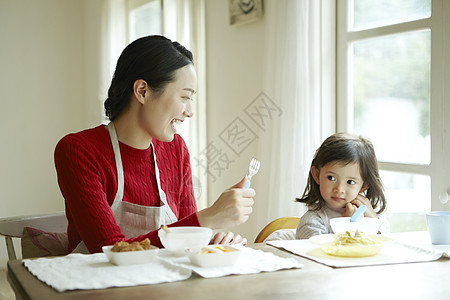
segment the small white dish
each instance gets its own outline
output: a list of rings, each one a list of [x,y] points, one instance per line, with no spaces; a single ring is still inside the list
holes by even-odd
[[[235,264],[238,259],[240,255],[240,251],[235,248],[230,246],[216,245],[208,245],[210,246],[193,249],[187,249],[185,250],[191,262],[196,265],[202,267],[220,267],[231,266]],[[214,251],[207,254],[205,250]]]
[[[156,257],[158,253],[159,249],[142,250],[136,251],[119,252],[115,252],[111,251],[112,246],[103,246],[102,249],[108,259],[112,264],[119,265],[128,265],[143,264],[150,263],[156,260]]]

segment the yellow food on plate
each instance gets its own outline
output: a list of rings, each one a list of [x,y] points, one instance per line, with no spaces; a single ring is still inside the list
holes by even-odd
[[[350,232],[346,231],[345,233],[340,233],[335,235],[333,243],[333,245],[353,246],[362,245],[372,245],[377,244],[377,242],[369,237],[366,233],[360,233],[357,229],[354,236],[352,236]]]
[[[335,234],[333,242],[322,246],[322,250],[326,253],[330,255],[348,257],[363,257],[372,256],[378,254],[381,249],[382,245],[367,235],[363,233],[357,231],[353,237],[350,232]]]
[[[151,245],[151,241],[147,238],[140,242],[136,242],[130,243],[122,241],[115,243],[115,244],[111,249],[112,252],[121,252],[138,251],[154,249],[157,249],[157,247]]]

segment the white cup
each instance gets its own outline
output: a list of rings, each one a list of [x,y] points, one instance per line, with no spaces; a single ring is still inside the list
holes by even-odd
[[[434,211],[426,214],[426,217],[428,230],[432,244],[450,244],[450,211]]]

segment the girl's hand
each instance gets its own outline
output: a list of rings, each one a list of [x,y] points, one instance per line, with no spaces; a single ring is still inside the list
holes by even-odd
[[[358,207],[354,204],[351,203],[353,202],[350,202],[346,204],[344,213],[341,215],[344,217],[351,217],[356,211]]]
[[[377,218],[378,218],[378,216],[374,210],[368,198],[364,197],[363,195],[359,194],[350,204],[351,204],[355,207],[355,211],[359,206],[364,205],[368,208],[367,209],[364,214],[364,217]]]
[[[254,203],[253,197],[255,196],[255,190],[251,188],[243,189],[246,183],[247,179],[245,176],[241,181],[229,189],[223,192],[213,205],[198,212],[197,215],[200,225],[204,227],[208,227],[212,229],[229,228],[239,225],[247,221],[252,211],[252,206]]]
[[[210,244],[221,244],[226,245],[241,244],[245,246],[247,245],[247,239],[238,234],[236,235],[235,235],[231,232],[226,233],[222,232],[217,232],[213,237],[210,242]]]

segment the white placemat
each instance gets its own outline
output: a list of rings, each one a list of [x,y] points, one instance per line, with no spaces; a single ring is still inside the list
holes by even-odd
[[[100,253],[87,255],[83,254],[70,254],[62,257],[29,259],[22,261],[27,269],[41,281],[61,292],[66,290],[85,289],[99,289],[113,287],[120,287],[178,281],[188,279],[193,271],[205,278],[221,277],[233,274],[252,274],[262,272],[269,272],[292,268],[300,268],[304,266],[293,258],[283,258],[270,253],[241,246],[241,255],[235,265],[229,267],[203,268],[191,264],[187,256],[178,257],[171,255],[169,251],[161,249],[158,254],[158,261],[149,264],[118,266],[111,264],[104,253]]]
[[[430,235],[429,235],[428,231],[416,231],[414,232],[408,232],[394,233],[386,235],[388,237],[394,239],[394,240],[403,244],[428,250],[440,252],[442,253],[444,257],[450,257],[450,245],[435,245],[431,243]]]
[[[190,277],[192,273],[191,270],[170,264],[162,260],[149,264],[122,266],[116,266],[110,263],[103,252],[89,255],[81,254],[70,254],[66,256],[51,258],[28,259],[23,261],[24,264],[32,274],[45,283],[60,292],[68,290],[83,289],[99,289],[113,287],[135,286],[137,285],[152,284],[184,280]]]
[[[253,274],[263,272],[270,272],[284,269],[299,268],[303,268],[303,264],[299,263],[295,258],[284,258],[276,255],[270,252],[266,252],[242,246],[234,245],[233,247],[238,248],[241,252],[238,260],[234,265],[223,267],[213,267],[209,268],[203,267],[199,267],[191,263],[187,256],[178,257],[174,256],[166,250],[160,250],[159,257],[177,266],[189,269],[201,276],[205,278],[210,278],[219,277],[236,274]]]
[[[307,240],[287,240],[283,241],[271,241],[266,243],[270,245],[286,250],[290,252],[315,261],[333,267],[346,267],[363,266],[389,264],[406,263],[431,261],[436,260],[442,257],[450,257],[449,252],[441,249],[430,247],[426,248],[412,245],[408,245],[395,241],[385,243],[380,251],[377,255],[369,257],[343,257],[328,255],[321,250],[320,246]]]

